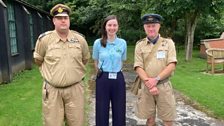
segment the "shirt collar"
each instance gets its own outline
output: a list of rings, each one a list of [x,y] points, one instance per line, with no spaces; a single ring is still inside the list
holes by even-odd
[[[107,44],[111,45],[115,45],[117,42],[117,36],[115,36],[115,38],[113,42],[108,42],[107,40]]]
[[[148,42],[151,43],[156,44],[156,43],[158,40],[160,36],[159,34],[154,40],[153,38],[153,40],[148,37],[147,38]]]
[[[73,36],[71,31],[69,30],[68,36],[67,36],[66,40],[69,42],[77,42],[78,40]],[[57,30],[52,31],[54,32],[56,42],[60,42],[62,39],[61,38],[56,31]]]
[[[57,33],[55,29],[53,32],[53,36],[55,40],[55,42],[60,42],[60,38],[61,39],[59,35]]]

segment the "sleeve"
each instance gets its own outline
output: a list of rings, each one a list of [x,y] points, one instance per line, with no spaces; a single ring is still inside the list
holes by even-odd
[[[127,44],[125,40],[124,41],[124,51],[122,55],[122,59],[124,62],[127,58]]]
[[[99,38],[97,41],[96,39],[93,45],[92,56],[92,57],[94,60],[98,60],[99,58],[99,50],[98,46],[99,42]]]
[[[35,50],[33,54],[33,58],[38,60],[43,61],[44,59],[44,58],[46,51],[46,46],[43,40],[42,42],[41,39],[38,39],[36,43]]]
[[[82,60],[85,61],[83,60],[88,60],[90,58],[90,54],[88,44],[86,40],[84,39],[86,38],[82,38],[83,42],[82,43],[82,58],[83,56]]]
[[[134,61],[134,69],[137,67],[145,68],[143,66],[143,57],[142,56],[140,44],[137,43],[135,47]]]
[[[168,59],[167,57],[168,61],[167,59],[167,65],[172,62],[177,62],[176,53],[175,45],[173,41],[170,39],[168,41],[169,46],[168,44],[169,48],[168,53]]]

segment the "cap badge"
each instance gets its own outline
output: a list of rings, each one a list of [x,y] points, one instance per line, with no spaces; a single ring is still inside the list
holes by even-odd
[[[63,10],[60,6],[58,9],[59,14],[60,13],[64,11]]]
[[[153,21],[153,17],[150,17],[146,20],[150,21]]]

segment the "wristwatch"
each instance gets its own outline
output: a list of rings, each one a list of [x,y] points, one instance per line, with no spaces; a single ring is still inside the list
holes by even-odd
[[[158,81],[160,81],[161,78],[159,77],[161,76],[157,76],[155,79]]]

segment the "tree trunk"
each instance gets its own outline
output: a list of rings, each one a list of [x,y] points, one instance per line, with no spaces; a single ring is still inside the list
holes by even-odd
[[[185,24],[186,26],[186,30],[185,45],[185,59],[186,61],[190,61],[192,58],[193,45],[194,41],[194,34],[197,22],[197,18],[198,14],[197,12],[193,13],[190,13],[186,14]]]

